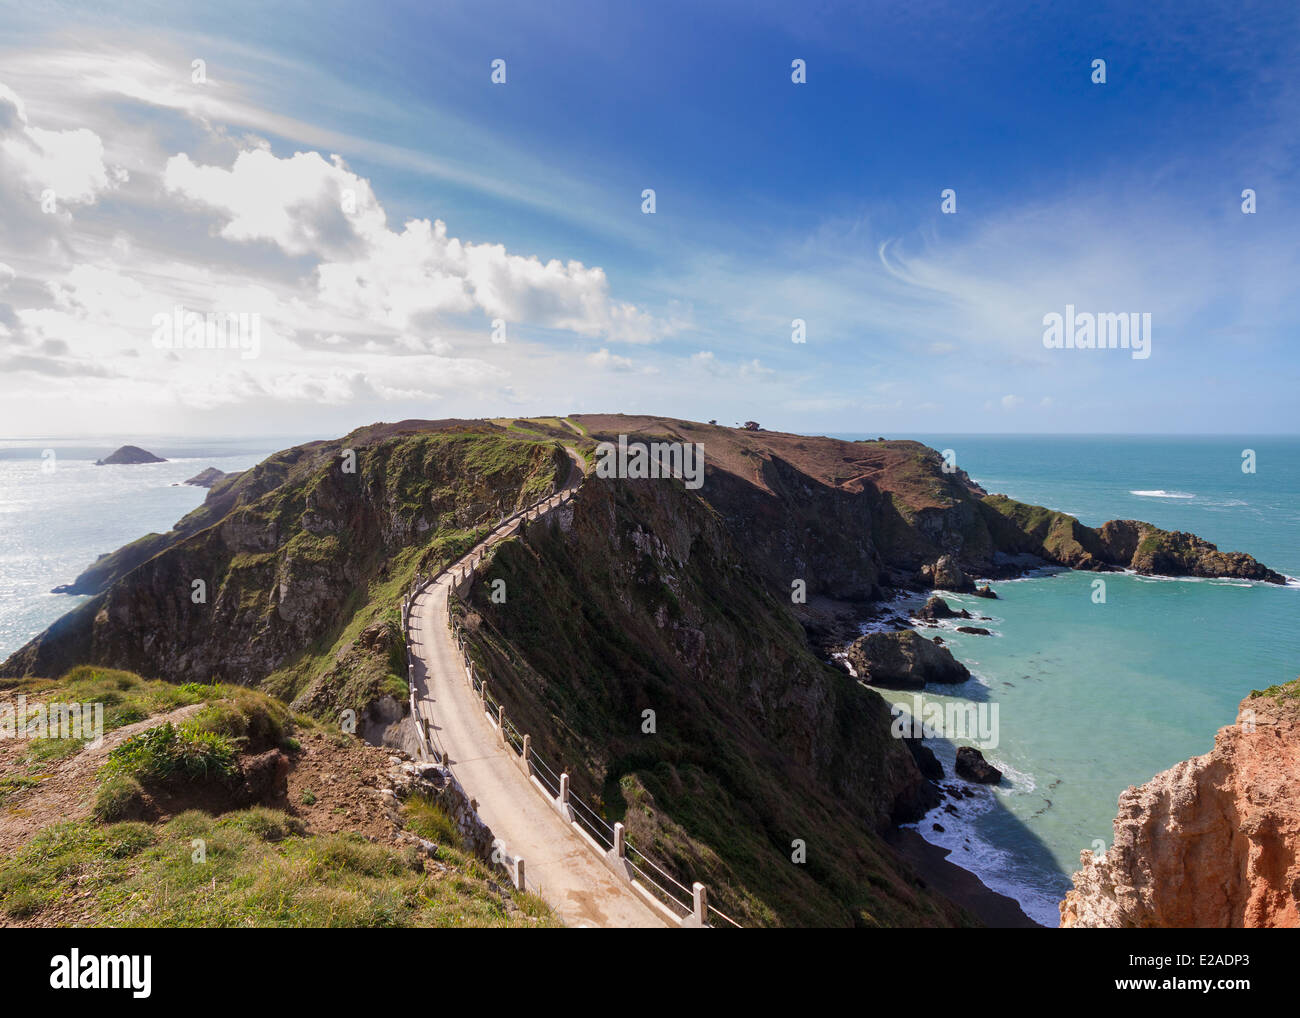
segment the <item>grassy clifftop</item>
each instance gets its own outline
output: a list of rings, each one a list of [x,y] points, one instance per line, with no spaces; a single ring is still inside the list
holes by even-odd
[[[54,703],[99,703],[105,707],[103,745],[84,738],[9,738],[0,745],[0,926],[554,926],[549,909],[532,895],[515,893],[469,846],[441,804],[411,795],[399,811],[385,803],[387,755],[249,688],[147,681],[128,672],[81,667],[58,681],[23,678],[0,694],[0,711]]]

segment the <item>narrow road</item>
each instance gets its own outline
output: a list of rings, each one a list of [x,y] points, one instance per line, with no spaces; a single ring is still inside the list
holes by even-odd
[[[523,771],[515,754],[501,743],[496,726],[489,721],[466,679],[465,668],[447,624],[451,576],[446,572],[414,601],[410,622],[417,707],[447,755],[449,766],[468,795],[477,800],[479,815],[505,847],[506,855],[525,859],[525,886],[546,900],[567,926],[664,928],[667,923],[628,886],[617,879]],[[486,548],[519,530],[517,521],[490,536],[456,564],[456,569],[481,555]],[[578,455],[570,450],[575,465],[564,488],[575,488],[584,476]],[[558,493],[538,510],[546,512],[560,501]]]

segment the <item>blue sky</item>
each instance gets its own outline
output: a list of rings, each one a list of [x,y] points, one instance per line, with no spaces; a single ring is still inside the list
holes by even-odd
[[[1297,13],[1293,5],[999,5],[777,4],[715,0],[688,4],[519,3],[199,5],[0,6],[0,434],[185,431],[197,434],[338,432],[379,419],[623,410],[831,432],[1294,432],[1296,231]],[[1043,348],[1043,316],[1069,305],[1091,312],[1152,314],[1151,355]],[[151,320],[175,306],[261,315],[258,354],[157,348]],[[957,214],[940,213],[943,189],[956,190]],[[360,210],[339,214],[341,192],[358,195]],[[656,214],[641,213],[642,189],[656,190]],[[1241,213],[1243,188],[1256,190],[1257,213]],[[807,84],[791,82],[793,59],[807,61]],[[793,319],[807,322],[807,343],[791,343]],[[506,84],[489,80],[495,58],[506,60]],[[1092,60],[1106,60],[1106,84],[1092,82]],[[493,320],[506,322],[506,343],[491,342]]]

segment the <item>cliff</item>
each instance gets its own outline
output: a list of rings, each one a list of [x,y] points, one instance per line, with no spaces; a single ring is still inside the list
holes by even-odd
[[[77,664],[109,665],[180,683],[218,680],[257,687],[321,719],[355,709],[364,734],[383,732],[406,699],[398,605],[413,576],[452,561],[503,515],[555,489],[569,470],[566,445],[591,455],[601,440],[695,442],[705,446],[705,483],[698,492],[676,482],[589,478],[572,504],[494,553],[488,576],[505,580],[506,602],[484,600],[492,585],[481,583],[461,610],[515,720],[536,734],[538,753],[571,769],[576,790],[663,859],[707,882],[723,910],[756,925],[955,925],[973,920],[927,886],[880,838],[895,821],[916,818],[935,794],[907,747],[889,736],[889,712],[882,697],[823,661],[808,606],[791,597],[800,580],[808,597],[861,605],[894,588],[969,583],[968,576],[1004,576],[1044,563],[1108,566],[1118,544],[1066,517],[986,493],[960,471],[945,472],[939,453],[913,441],[850,442],[649,417],[583,415],[561,419],[406,422],[370,425],[338,440],[297,446],[213,485],[204,504],[163,535],[150,535],[97,563],[91,582],[102,590],[0,664],[0,676],[58,676]],[[1090,556],[1083,560],[1059,536],[1066,529]],[[656,737],[642,731],[645,710],[657,712]],[[1159,560],[1175,569],[1196,564],[1174,556]]]
[[[115,554],[115,576],[106,589],[21,648],[0,667],[0,674],[58,676],[76,664],[110,665],[177,682],[214,680],[260,686],[288,701],[304,692],[321,715],[348,708],[361,712],[384,695],[406,696],[395,605],[414,572],[434,568],[476,537],[483,526],[553,488],[568,470],[568,458],[554,442],[489,436],[454,426],[372,440],[357,432],[339,441],[296,447],[212,488],[206,502],[167,535],[154,535]],[[312,689],[314,679],[330,673],[330,690]]]
[[[1189,533],[1164,530],[1142,521],[1114,520],[1092,529],[1066,514],[1017,502],[1002,495],[992,495],[984,500],[1008,525],[994,518],[992,525],[1002,548],[1031,554],[1050,562],[1079,570],[1100,571],[1130,569],[1145,575],[1229,577],[1284,584],[1287,578],[1260,563],[1246,553],[1221,553],[1215,545]]]
[[[744,541],[715,510],[680,486],[644,481],[588,482],[570,505],[497,548],[466,603],[453,606],[465,625],[472,651],[521,730],[531,732],[535,752],[570,771],[573,790],[674,871],[704,881],[718,907],[745,925],[950,925],[970,921],[919,883],[879,838],[894,820],[916,818],[928,801],[929,788],[904,744],[888,736],[890,713],[882,698],[820,661],[810,649],[782,591],[769,589],[753,566]],[[796,862],[797,841],[806,845],[807,861]],[[505,602],[493,601],[493,589],[506,591]]]
[[[1299,681],[1250,695],[1240,703],[1237,722],[1218,731],[1212,752],[1185,761],[1120,795],[1113,846],[1099,859],[1084,851],[1073,887],[1061,905],[1061,927],[1300,927],[1300,792],[1295,781],[1300,769],[1300,685]]]

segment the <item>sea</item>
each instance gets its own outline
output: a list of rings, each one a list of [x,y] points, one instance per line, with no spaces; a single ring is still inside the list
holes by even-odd
[[[914,826],[926,840],[951,850],[950,860],[978,875],[986,885],[1017,900],[1030,917],[1048,926],[1059,925],[1059,905],[1084,852],[1104,852],[1112,843],[1118,795],[1180,761],[1210,751],[1217,729],[1235,722],[1239,703],[1249,692],[1300,677],[1300,587],[1215,579],[1181,579],[1050,570],[1012,581],[993,581],[998,601],[943,593],[948,603],[990,620],[946,624],[936,632],[973,674],[962,686],[930,686],[921,695],[922,719],[928,703],[972,705],[995,724],[997,746],[980,750],[1005,776],[997,787],[952,780],[956,747],[988,742],[975,737],[931,741],[950,784],[967,793],[949,813],[942,805]],[[1191,437],[911,435],[935,449],[952,450],[957,464],[988,491],[1071,514],[1091,527],[1112,519],[1135,519],[1196,534],[1225,551],[1243,551],[1290,578],[1300,577],[1300,437]],[[883,692],[903,717],[917,710],[910,693]],[[989,636],[956,633],[957,624],[988,628]],[[899,602],[900,614],[923,603],[921,596]]]
[[[997,601],[945,593],[948,603],[984,617],[989,636],[959,634],[951,624],[937,631],[973,674],[962,686],[926,688],[919,703],[972,705],[995,721],[996,747],[978,738],[932,739],[950,784],[965,792],[914,825],[925,839],[951,850],[950,859],[1017,901],[1037,921],[1053,927],[1081,854],[1109,847],[1119,793],[1180,761],[1211,750],[1215,731],[1235,720],[1238,702],[1249,692],[1300,676],[1300,587],[1225,580],[1177,579],[1047,570],[1021,579],[994,581]],[[1300,577],[1300,437],[1192,437],[907,435],[953,454],[957,464],[986,489],[1074,515],[1088,526],[1123,517],[1196,534],[1226,550],[1245,551],[1288,577]],[[203,500],[206,491],[180,483],[209,465],[225,471],[247,469],[273,452],[313,437],[213,440],[128,436],[117,438],[0,441],[0,659],[86,599],[49,593],[53,586],[69,582],[98,556],[147,533],[164,531]],[[999,786],[972,785],[952,776],[956,748],[976,744],[1005,777]],[[96,468],[93,462],[129,441],[168,459],[161,464]],[[918,708],[910,693],[883,693],[905,713]],[[923,603],[920,596],[896,605],[903,614]]]
[[[227,472],[247,469],[273,453],[309,438],[203,440],[142,435],[87,439],[0,439],[0,661],[88,597],[51,594],[52,587],[69,583],[96,558],[150,532],[164,532],[203,501],[208,490],[182,483],[209,466]],[[168,460],[157,464],[98,466],[94,463],[125,444],[133,444]]]

